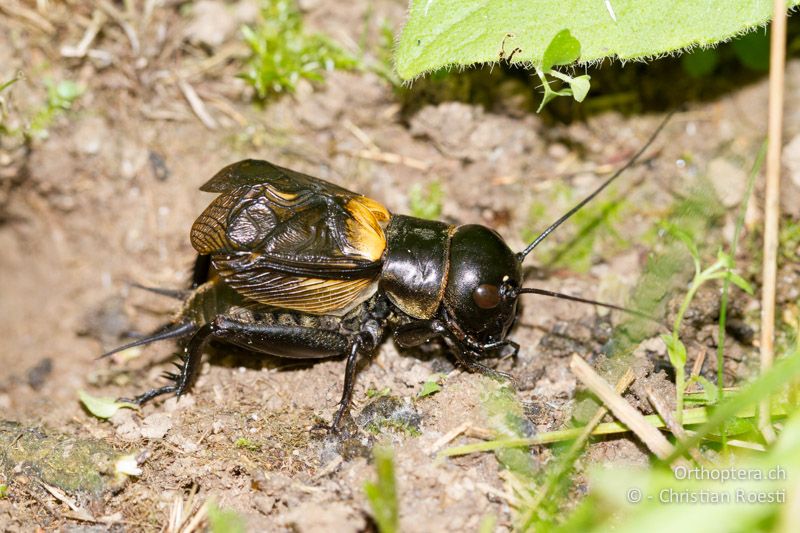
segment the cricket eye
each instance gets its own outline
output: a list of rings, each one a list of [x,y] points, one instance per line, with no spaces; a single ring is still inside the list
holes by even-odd
[[[501,300],[500,290],[497,286],[488,284],[481,284],[473,292],[472,298],[478,306],[483,309],[492,309],[498,306]]]

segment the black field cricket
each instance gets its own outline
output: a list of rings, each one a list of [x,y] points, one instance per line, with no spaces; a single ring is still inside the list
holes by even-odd
[[[202,354],[209,341],[231,345],[256,353],[295,359],[316,359],[343,356],[347,358],[342,399],[330,427],[336,431],[350,405],[358,356],[372,354],[389,334],[400,347],[413,347],[442,338],[459,364],[468,370],[511,378],[485,365],[482,360],[505,353],[516,355],[520,346],[507,337],[518,314],[518,298],[528,292],[634,312],[621,307],[523,286],[522,261],[541,241],[612,182],[642,154],[664,126],[665,120],[642,149],[594,192],[551,225],[521,252],[513,252],[498,233],[483,225],[455,225],[391,213],[377,201],[316,178],[263,161],[245,160],[222,169],[200,189],[218,195],[192,225],[190,242],[198,253],[190,291],[152,290],[184,300],[181,311],[157,332],[103,355],[159,340],[178,338],[185,344],[178,372],[164,374],[173,383],[144,393],[129,401],[140,404],[164,394],[182,395],[189,389],[199,369]]]

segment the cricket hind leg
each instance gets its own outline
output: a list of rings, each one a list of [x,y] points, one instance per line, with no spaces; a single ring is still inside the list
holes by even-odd
[[[131,399],[120,398],[119,401],[141,405],[157,397],[168,394],[174,394],[179,397],[187,391],[196,377],[200,364],[204,348],[214,333],[212,324],[206,324],[196,330],[185,348],[180,362],[175,362],[177,373],[165,372],[163,376],[173,382],[172,384],[150,390]]]

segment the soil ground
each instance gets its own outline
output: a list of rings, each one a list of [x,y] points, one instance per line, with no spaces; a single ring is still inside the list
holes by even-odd
[[[331,418],[340,395],[345,361],[334,359],[308,365],[218,351],[208,360],[190,396],[147,404],[140,412],[122,411],[109,421],[94,419],[78,403],[79,388],[97,396],[127,396],[157,386],[174,348],[168,342],[147,347],[131,359],[96,360],[97,354],[120,343],[127,331],[148,331],[176,309],[171,300],[130,288],[130,283],[176,288],[184,286],[193,257],[187,229],[212,197],[197,189],[220,168],[241,158],[262,158],[324,178],[381,201],[394,213],[409,213],[411,189],[436,181],[443,191],[442,220],[486,224],[503,234],[514,250],[524,247],[523,237],[540,231],[638,149],[663,116],[658,113],[627,117],[609,110],[570,124],[547,122],[527,110],[529,96],[512,91],[490,108],[454,100],[403,107],[392,85],[372,72],[332,72],[318,86],[301,82],[296,93],[259,107],[237,72],[238,34],[231,30],[214,46],[195,46],[185,33],[197,15],[171,0],[129,23],[138,38],[135,50],[125,26],[110,16],[92,46],[112,59],[63,58],[63,46],[78,44],[95,11],[79,2],[53,3],[43,14],[30,4],[10,2],[24,11],[0,9],[0,78],[8,79],[21,69],[27,76],[6,94],[18,116],[30,116],[47,101],[45,80],[74,79],[86,89],[69,111],[56,114],[43,137],[26,144],[14,136],[4,136],[0,154],[3,181],[0,232],[0,418],[74,439],[96,439],[138,455],[143,473],[125,484],[89,497],[85,506],[99,525],[127,531],[169,530],[170,516],[192,516],[192,505],[210,499],[243,515],[251,530],[352,531],[374,528],[362,486],[375,477],[369,447],[385,441],[395,448],[401,526],[404,531],[476,530],[485,515],[495,514],[500,531],[511,527],[513,517],[495,456],[485,453],[442,462],[434,459],[442,437],[465,422],[474,429],[488,427],[481,395],[495,384],[487,378],[460,371],[440,348],[400,352],[390,340],[360,367],[352,414],[362,424],[380,401],[415,428],[359,430],[359,437],[345,447],[310,429]],[[729,241],[742,181],[766,132],[766,80],[761,79],[679,114],[656,141],[649,164],[632,169],[604,200],[624,198],[626,207],[612,225],[618,236],[597,236],[586,269],[550,265],[533,256],[528,282],[545,289],[621,303],[639,278],[657,234],[652,227],[699,177],[707,176],[729,211],[705,244],[715,247]],[[568,423],[577,388],[567,362],[573,352],[595,361],[618,317],[581,304],[530,297],[511,336],[522,346],[518,359],[495,362],[518,379],[518,400],[530,406],[533,432],[555,430]],[[377,43],[383,21],[398,29],[406,6],[401,2],[302,2],[306,25],[351,46],[366,32],[367,45]],[[9,496],[0,500],[0,530],[29,532],[34,525],[47,529],[90,530],[91,520],[74,520],[77,512],[18,472],[0,471],[10,485]],[[640,464],[648,460],[634,441],[621,437],[592,444],[588,457],[591,462]],[[788,68],[787,140],[800,132],[800,62]],[[714,351],[714,314],[696,306],[693,351]],[[736,343],[728,371],[732,382],[743,377],[755,357],[752,345]],[[189,106],[177,80],[186,81],[205,103],[215,127],[204,125]],[[423,382],[437,372],[447,376],[439,393],[418,399]],[[758,315],[756,302],[738,292],[736,305],[745,319]],[[799,183],[786,180],[785,201],[797,213]],[[797,284],[796,267],[783,268],[784,294]],[[567,244],[580,228],[566,226],[553,241]],[[758,265],[753,249],[745,247],[740,265]],[[756,227],[761,211],[749,210],[746,228]],[[247,5],[228,5],[248,21]],[[533,454],[542,465],[550,454],[538,448]],[[756,285],[758,266],[745,268]],[[388,390],[393,401],[369,392]],[[654,342],[651,358],[664,356]],[[446,445],[472,440],[461,435]],[[704,368],[713,375],[713,357]],[[414,87],[403,98],[414,101]]]

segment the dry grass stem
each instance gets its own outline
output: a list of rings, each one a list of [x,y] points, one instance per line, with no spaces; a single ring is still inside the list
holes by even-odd
[[[439,450],[454,439],[463,433],[470,427],[470,421],[466,421],[450,430],[434,442],[429,449],[430,454],[436,453]]]
[[[784,0],[774,0],[770,55],[769,102],[768,119],[768,146],[766,166],[766,188],[764,208],[764,226],[763,277],[761,311],[761,372],[764,373],[773,365],[774,355],[775,303],[776,298],[779,219],[780,208],[779,204],[782,138],[782,125],[784,94],[786,26],[786,6]],[[759,428],[767,442],[773,442],[776,436],[770,422],[769,399],[765,399],[760,405]]]
[[[0,3],[0,12],[4,12],[10,17],[18,20],[27,26],[35,29],[47,34],[51,34],[55,33],[56,29],[50,22],[35,11],[21,5],[17,2],[13,0],[5,0]]]
[[[684,441],[687,436],[686,432],[682,426],[678,424],[663,398],[659,397],[649,386],[645,388],[649,402],[664,421],[666,426],[678,441]],[[698,464],[705,464],[708,463],[696,448],[690,448],[689,453]],[[705,351],[701,352],[704,356]]]
[[[208,129],[213,130],[218,127],[217,123],[213,117],[208,112],[205,105],[191,85],[184,80],[179,80],[178,85],[193,112]]]
[[[74,58],[81,58],[86,56],[91,45],[101,30],[107,19],[106,15],[101,10],[95,10],[91,21],[79,43],[74,46],[65,45],[61,48],[60,52],[63,57]]]
[[[570,365],[572,371],[584,385],[602,401],[617,418],[631,429],[639,438],[658,458],[663,460],[670,456],[674,449],[667,439],[655,428],[645,420],[644,416],[633,407],[584,361],[578,355],[573,355]]]

